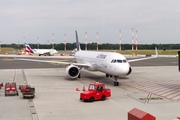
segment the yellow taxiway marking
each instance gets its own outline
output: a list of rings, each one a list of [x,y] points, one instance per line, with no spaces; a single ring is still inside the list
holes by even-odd
[[[1,60],[6,61],[12,61],[16,59],[8,58],[4,58]]]

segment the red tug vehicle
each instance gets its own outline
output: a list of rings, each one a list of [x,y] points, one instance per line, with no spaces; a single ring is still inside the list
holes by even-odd
[[[28,98],[34,98],[35,96],[35,88],[30,86],[31,85],[20,85],[19,88],[20,89],[22,93],[23,99]]]
[[[111,90],[107,88],[104,87],[106,86],[102,83],[101,83],[95,82],[97,83],[93,83],[89,85],[88,90],[81,93],[80,94],[80,100],[84,101],[88,101],[93,102],[95,100],[102,100],[102,101],[106,99],[106,98],[111,96]]]
[[[16,83],[14,82],[10,83],[5,83],[5,96],[13,95],[17,95],[18,96],[19,95],[16,87]]]

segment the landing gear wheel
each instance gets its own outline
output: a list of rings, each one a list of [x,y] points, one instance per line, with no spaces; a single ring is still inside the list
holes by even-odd
[[[114,86],[119,86],[119,82],[115,81],[114,84]]]
[[[115,83],[118,85],[116,86],[119,86],[119,82]]]
[[[114,76],[115,81],[114,82],[114,86],[119,86],[119,82],[117,82],[117,76]]]

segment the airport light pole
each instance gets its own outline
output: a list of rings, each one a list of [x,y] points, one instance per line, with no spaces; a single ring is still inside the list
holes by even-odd
[[[98,31],[97,33],[97,52],[98,50]]]
[[[86,41],[85,46],[85,50],[87,50],[87,32],[85,32],[86,36],[85,37]]]
[[[134,30],[132,27],[132,55],[134,55],[134,38],[133,31],[134,33],[133,29]]]
[[[66,54],[66,34],[64,34],[64,54]]]
[[[119,30],[119,40],[120,38],[119,43],[119,47],[120,53],[122,53],[121,48],[121,30]]]
[[[38,41],[37,45],[37,49],[39,49],[39,37],[37,37],[38,40],[37,43]]]
[[[136,56],[138,53],[138,45],[137,41],[138,41],[137,35],[138,31],[136,31]]]
[[[54,33],[52,33],[52,49],[54,49]]]
[[[19,51],[19,40],[18,42],[18,53]]]

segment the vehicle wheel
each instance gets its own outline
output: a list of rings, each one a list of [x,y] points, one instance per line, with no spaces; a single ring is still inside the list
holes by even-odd
[[[7,96],[6,93],[5,96]]]
[[[93,102],[94,101],[94,97],[91,97],[90,100],[90,102]]]
[[[103,102],[106,98],[106,96],[104,95],[102,95],[101,99]]]

